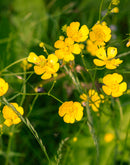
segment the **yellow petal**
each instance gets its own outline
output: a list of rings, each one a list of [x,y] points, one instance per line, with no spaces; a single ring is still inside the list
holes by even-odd
[[[65,42],[61,40],[57,40],[54,45],[55,48],[64,48],[65,46]]]
[[[28,61],[35,64],[38,63],[39,63],[39,58],[34,52],[30,52],[32,53],[29,53]]]
[[[119,87],[119,91],[123,91],[122,92],[126,91],[127,87],[127,83],[125,82],[124,82],[120,84]]]
[[[112,91],[112,97],[120,97],[123,93],[124,92],[116,91],[117,92]]]
[[[44,73],[45,71],[45,69],[39,66],[34,66],[34,72],[38,75],[40,75]]]
[[[93,61],[96,66],[101,66],[105,65],[105,62],[101,60],[95,59]]]
[[[85,41],[88,37],[89,30],[87,26],[85,25],[84,25],[80,28],[79,33],[83,34],[82,35],[81,39],[80,37],[80,42],[81,42]]]
[[[104,78],[103,76],[103,83],[107,85],[111,84],[112,82],[112,75],[111,74],[107,74]]]
[[[8,119],[4,121],[4,124],[9,127],[13,124],[12,120]]]
[[[110,88],[104,85],[103,84],[102,88],[104,92],[108,95],[111,95],[111,91],[112,92]]]
[[[48,62],[54,65],[56,62],[57,64],[58,59],[56,55],[52,54],[51,54],[49,55],[48,56]]]
[[[70,123],[70,116],[71,115],[67,114],[63,117],[64,122],[69,123]]]
[[[67,35],[68,37],[72,37],[74,34],[78,32],[80,24],[79,22],[73,22],[70,24],[71,25],[67,27]]]
[[[96,53],[96,55],[99,59],[104,60],[106,60],[107,56],[106,58],[106,51],[104,47],[102,47],[98,49]]]
[[[113,73],[112,76],[112,77],[116,83],[120,83],[123,79],[123,76],[117,73]]]
[[[65,41],[65,43],[69,46],[74,44],[74,40],[73,42],[72,38],[66,38]]]
[[[117,48],[113,47],[108,47],[107,52],[108,59],[114,58],[117,54]]]
[[[73,46],[72,53],[76,54],[80,54],[81,50],[80,45],[78,44],[74,44]]]
[[[49,79],[53,76],[52,75],[48,73],[44,73],[41,77],[41,79]]]

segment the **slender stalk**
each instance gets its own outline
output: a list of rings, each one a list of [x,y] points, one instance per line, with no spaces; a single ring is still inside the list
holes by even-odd
[[[45,147],[43,144],[42,140],[39,138],[38,134],[28,119],[28,118],[25,117],[25,118],[17,111],[15,107],[8,102],[4,96],[2,97],[4,102],[6,102],[4,103],[13,109],[13,110],[18,116],[22,121],[28,128],[35,138],[39,144],[47,159],[50,165],[50,160]]]
[[[50,96],[62,104],[64,103],[59,99],[53,95],[49,93],[48,92],[48,96]]]
[[[99,21],[101,21],[101,14],[103,3],[104,0],[101,0],[99,11]]]
[[[117,98],[116,101],[118,105],[120,114],[121,122],[123,119],[123,111],[119,98]]]
[[[11,148],[12,136],[12,134],[10,134],[9,137],[7,150],[6,154],[6,158],[5,165],[8,165],[9,161],[9,155]]]
[[[126,56],[130,54],[130,51],[123,53],[118,55],[117,57],[122,57]]]
[[[5,71],[14,65],[28,58],[26,57],[27,58],[23,58],[16,61],[12,63],[6,67],[2,70],[0,71],[1,73]]]
[[[94,141],[95,147],[96,145],[97,157],[97,164],[99,164],[99,144],[97,136],[95,132],[95,130],[93,124],[93,120],[89,106],[89,102],[87,100],[87,104],[86,107],[88,120],[87,123],[91,134]]]

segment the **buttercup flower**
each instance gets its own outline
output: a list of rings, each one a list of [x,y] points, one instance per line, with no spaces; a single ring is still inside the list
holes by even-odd
[[[118,97],[124,94],[123,93],[125,90],[126,92],[127,86],[126,82],[122,82],[123,78],[122,75],[121,75],[117,73],[112,73],[114,74],[107,74],[103,79],[103,81],[104,85],[102,87],[103,91],[108,95],[112,95],[114,97]]]
[[[106,25],[104,22],[101,24],[98,23],[96,24],[92,27],[92,31],[90,33],[90,40],[96,44],[96,45],[101,46],[105,45],[105,42],[108,42],[111,38],[111,29],[107,26]]]
[[[93,42],[91,40],[87,40],[87,47],[86,48],[89,53],[93,56],[97,56],[96,55],[98,49],[98,46]]]
[[[43,79],[48,79],[52,77],[52,75],[53,75],[58,71],[59,67],[58,58],[53,54],[48,55],[48,56],[47,60],[43,55],[38,56],[34,53],[32,52],[29,54],[28,61],[35,64],[34,68],[34,72],[39,75],[43,75],[40,77]]]
[[[81,27],[79,30],[80,24],[79,22],[73,22],[70,24],[71,25],[67,27],[67,31],[66,32],[68,37],[71,38],[72,38],[73,41],[77,42],[81,42],[85,41],[88,37],[89,31],[88,27],[85,25],[81,26]]]
[[[104,137],[104,141],[107,143],[111,142],[114,138],[114,135],[111,133],[106,133]]]
[[[58,112],[60,117],[63,117],[64,122],[68,123],[72,123],[71,124],[75,122],[75,120],[80,121],[82,119],[83,115],[83,108],[79,102],[67,101],[63,103],[59,108],[59,112]]]
[[[118,5],[120,2],[120,0],[112,0],[112,4],[114,5]]]
[[[3,116],[5,119],[4,124],[9,127],[14,124],[17,124],[21,122],[21,120],[13,110],[12,108],[6,105],[3,107],[3,109],[2,114],[3,112]],[[22,115],[24,114],[24,111],[22,107],[20,105],[19,107],[17,103],[11,103],[11,105],[13,105],[18,112]]]
[[[82,49],[80,45],[81,44],[74,44],[74,41],[70,38],[66,38],[65,41],[61,40],[57,40],[54,45],[55,48],[57,48],[59,49],[55,51],[55,55],[59,58],[57,59],[62,59],[67,62],[75,60],[74,59],[74,55],[72,54],[80,54],[80,53]]]
[[[111,11],[111,13],[119,13],[119,8],[118,7],[114,7]]]
[[[114,69],[118,66],[124,61],[119,59],[120,58],[114,59],[114,58],[117,54],[117,48],[113,47],[108,47],[107,51],[107,55],[106,56],[106,51],[104,47],[100,47],[102,48],[99,48],[96,55],[99,59],[95,59],[93,60],[94,64],[98,66],[102,66],[106,65],[106,68],[109,69]]]
[[[7,93],[5,92],[7,92],[9,87],[7,82],[5,82],[5,80],[1,78],[0,79],[0,96],[4,96],[3,95]]]
[[[98,94],[94,89],[90,89],[88,93],[89,97],[89,99],[86,94],[82,93],[84,94],[80,95],[80,97],[85,103],[88,99],[89,101],[89,106],[91,106],[93,111],[97,112],[100,106],[101,105],[99,104],[104,102],[103,98],[104,100],[104,96],[102,94],[98,95]]]

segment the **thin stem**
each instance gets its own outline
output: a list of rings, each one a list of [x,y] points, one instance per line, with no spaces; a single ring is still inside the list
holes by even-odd
[[[123,119],[123,111],[119,98],[117,98],[116,101],[118,105],[120,114],[121,122]]]
[[[12,136],[12,134],[10,134],[9,137],[8,145],[6,154],[6,158],[5,165],[8,165],[9,161],[9,153],[11,149]]]
[[[53,95],[49,93],[46,95],[50,96],[56,100],[63,104],[63,102],[59,99]]]
[[[4,103],[13,109],[13,110],[23,122],[28,128],[35,138],[39,144],[46,157],[49,162],[50,165],[50,160],[45,147],[43,144],[42,140],[39,138],[38,134],[28,119],[28,118],[25,117],[25,118],[17,111],[15,107],[8,102],[5,97],[2,97],[4,102],[6,102]]]
[[[95,147],[96,145],[97,157],[97,165],[99,162],[99,144],[97,136],[95,132],[94,125],[93,124],[93,120],[89,106],[89,102],[87,101],[86,109],[87,111],[88,121],[89,121],[91,122],[87,122],[90,132],[94,141]]]
[[[53,89],[56,82],[56,80],[54,80],[52,85],[49,91],[48,92],[48,96],[50,94]]]
[[[23,93],[27,94],[26,93],[26,68],[24,72],[23,87]],[[27,95],[23,95],[21,101],[20,105],[22,106],[25,98],[26,96]]]
[[[23,58],[16,61],[12,63],[6,67],[2,70],[1,69],[1,73],[5,71],[14,65],[28,58],[26,57],[27,58]]]
[[[126,56],[130,54],[130,51],[123,53],[118,55],[117,57],[121,57]]]
[[[101,21],[101,14],[103,3],[104,0],[101,0],[99,11],[99,21]]]

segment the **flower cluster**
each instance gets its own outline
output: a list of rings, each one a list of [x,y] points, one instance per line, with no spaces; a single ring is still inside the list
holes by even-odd
[[[83,108],[79,102],[67,101],[63,103],[59,108],[59,116],[63,117],[64,122],[68,123],[72,123],[71,124],[75,122],[75,120],[80,121],[82,119],[83,115]]]
[[[58,49],[55,51],[55,55],[59,58],[57,59],[61,59],[66,62],[73,61],[74,59],[74,54],[76,54],[76,55],[81,53],[82,49],[82,44],[81,46],[80,42],[84,42],[88,37],[89,31],[87,26],[85,25],[81,26],[81,27],[79,30],[80,24],[79,22],[72,22],[69,27],[68,25],[66,28],[66,33],[67,37],[64,39],[64,37],[61,38],[55,42],[54,47]]]
[[[54,75],[59,69],[59,67],[58,58],[53,54],[48,55],[47,59],[42,55],[38,56],[34,53],[32,52],[29,54],[28,61],[35,64],[34,68],[34,72],[38,75],[42,75],[41,78],[44,79],[48,79],[52,77],[52,75]]]
[[[90,89],[88,92],[89,98],[84,92],[81,96],[80,94],[80,98],[84,101],[82,102],[86,102],[89,101],[89,106],[91,106],[93,111],[97,112],[100,106],[101,105],[99,104],[104,102],[104,96],[102,94],[98,95],[98,94],[94,89]]]
[[[21,122],[21,120],[10,106],[5,105],[3,108],[3,111],[2,111],[4,119],[5,119],[4,124],[9,127],[14,124],[17,124]],[[13,105],[14,108],[22,115],[23,115],[24,111],[22,107],[20,105],[19,107],[17,103],[11,103],[9,104]]]
[[[92,30],[89,35],[90,36],[90,40],[95,44],[99,46],[104,46],[106,42],[108,42],[111,38],[111,29],[107,26],[105,22],[101,23],[99,23],[95,24],[92,28]]]

